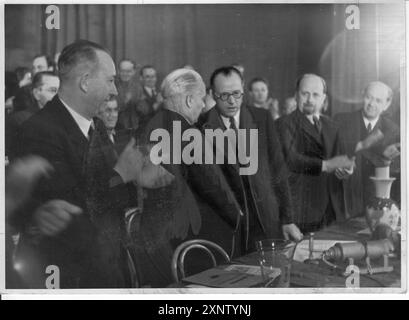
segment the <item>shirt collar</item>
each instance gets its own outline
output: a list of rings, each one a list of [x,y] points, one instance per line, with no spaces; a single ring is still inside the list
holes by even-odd
[[[364,115],[363,117],[364,123],[366,128],[367,128],[369,123],[371,123],[372,131],[373,129],[376,125],[379,119],[379,116],[376,118],[372,120],[367,119]]]
[[[316,117],[319,121],[320,117],[320,114],[319,113],[315,113],[317,114],[306,115],[307,119],[313,124],[314,124],[314,119],[312,118]]]
[[[154,89],[149,87],[145,87],[147,86],[144,87],[147,92],[150,96],[152,96],[154,92]]]
[[[226,128],[230,128],[230,118],[228,117],[226,117],[221,114],[220,115],[222,120]],[[233,116],[236,126],[236,128],[239,128],[240,118],[240,108],[237,113]]]
[[[90,126],[93,125],[93,121],[91,120],[89,120],[84,117],[67,105],[61,98],[59,98],[62,103],[71,115],[83,134],[88,140],[88,134]]]

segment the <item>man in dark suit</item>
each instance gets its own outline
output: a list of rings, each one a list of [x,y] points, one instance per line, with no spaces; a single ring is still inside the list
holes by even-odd
[[[31,260],[31,267],[40,273],[27,280],[27,287],[42,288],[46,285],[46,267],[52,265],[60,269],[60,288],[118,288],[130,286],[125,247],[123,213],[129,202],[129,197],[125,183],[135,180],[143,186],[154,187],[158,181],[145,174],[148,171],[162,171],[159,184],[169,182],[172,178],[163,168],[153,165],[143,168],[144,160],[133,139],[119,157],[116,156],[103,123],[95,117],[101,104],[111,99],[117,92],[114,84],[115,66],[107,51],[97,44],[82,39],[65,47],[59,59],[59,75],[61,83],[58,93],[46,106],[24,124],[23,129],[24,153],[38,155],[50,162],[54,170],[52,175],[38,186],[30,210],[24,210],[18,216],[18,222],[22,231],[22,253],[37,253],[35,262]],[[83,214],[70,214],[62,210],[35,210],[36,206],[52,199],[64,200],[82,209]]]
[[[258,169],[248,175],[241,175],[239,163],[228,165],[227,161],[221,166],[224,173],[241,206],[244,216],[241,220],[240,231],[241,235],[240,244],[240,255],[255,249],[255,241],[267,238],[275,238],[290,237],[301,241],[302,235],[293,221],[292,212],[292,207],[288,182],[288,172],[282,154],[280,145],[273,122],[267,111],[243,105],[243,79],[241,73],[233,67],[222,67],[213,72],[210,82],[216,106],[202,116],[200,123],[201,129],[220,129],[224,131],[231,129],[237,132],[243,128],[246,133],[246,145],[252,144],[250,136],[251,129],[258,129],[257,142],[252,145],[257,153]],[[232,147],[240,152],[242,145]]]
[[[331,184],[335,183],[332,174],[336,168],[351,168],[354,162],[346,156],[337,156],[340,151],[338,132],[336,124],[321,113],[326,95],[326,85],[324,79],[314,74],[305,74],[297,82],[296,98],[297,102],[297,110],[281,119],[277,123],[279,127],[280,139],[286,161],[290,171],[289,181],[294,206],[295,220],[303,232],[311,232],[319,229],[324,225],[335,219],[336,213],[340,214],[342,200],[341,193]]]
[[[169,155],[163,166],[176,177],[174,182],[169,186],[151,191],[147,190],[147,196],[144,200],[143,211],[139,229],[133,231],[134,241],[140,245],[136,247],[139,272],[144,280],[142,284],[158,287],[166,286],[172,282],[171,269],[171,260],[174,249],[183,240],[199,237],[218,242],[217,225],[210,222],[215,216],[219,217],[218,222],[229,226],[228,233],[223,235],[230,243],[224,243],[227,250],[231,249],[240,215],[240,209],[220,169],[217,165],[201,163],[189,163],[181,154],[189,141],[181,141],[181,135],[193,132],[198,139],[202,138],[200,130],[193,126],[204,107],[205,86],[199,74],[193,70],[185,69],[178,69],[169,74],[162,83],[162,91],[164,98],[164,108],[157,113],[147,124],[144,136],[148,144],[154,144],[152,151],[158,151],[157,135],[163,135],[170,138],[161,141],[163,145],[162,156]],[[178,138],[181,148],[177,148],[176,144],[171,142]],[[198,156],[202,156],[203,147],[199,146]],[[195,140],[195,147],[200,143]],[[176,160],[179,156],[180,161]]]
[[[343,187],[346,210],[346,216],[351,217],[365,214],[365,207],[369,199],[374,196],[374,186],[369,176],[374,176],[374,171],[375,167],[380,167],[389,165],[390,160],[399,155],[398,144],[400,137],[399,127],[392,121],[381,114],[390,106],[392,99],[392,90],[385,84],[378,81],[370,82],[364,91],[364,99],[362,109],[354,112],[337,114],[333,119],[338,123],[340,136],[346,148],[347,152],[353,154],[356,149],[359,142],[363,140],[372,132],[379,130],[383,133],[384,138],[366,152],[358,153],[355,161],[356,167],[354,174],[348,179],[343,182]]]

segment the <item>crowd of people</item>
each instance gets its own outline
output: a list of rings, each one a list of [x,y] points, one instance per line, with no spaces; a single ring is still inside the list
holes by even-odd
[[[376,168],[396,163],[400,153],[400,128],[383,114],[392,102],[393,92],[385,83],[375,80],[363,88],[363,104],[358,111],[336,115],[332,118],[324,114],[328,101],[327,85],[323,78],[313,73],[301,75],[295,85],[295,93],[281,104],[270,95],[268,81],[260,77],[245,82],[244,67],[235,64],[218,68],[212,72],[208,87],[199,73],[187,65],[173,71],[157,87],[157,70],[150,64],[137,70],[135,62],[125,59],[119,62],[117,74],[115,63],[106,49],[90,41],[80,40],[64,47],[56,64],[45,55],[35,56],[31,69],[17,68],[13,86],[6,87],[6,156],[9,163],[6,171],[7,251],[7,288],[46,288],[47,266],[59,266],[61,288],[103,288],[166,287],[172,283],[171,259],[176,246],[189,239],[207,239],[219,244],[233,258],[255,251],[255,241],[269,238],[282,238],[300,241],[306,234],[319,230],[333,222],[364,215],[365,205],[374,192],[370,179]],[[255,143],[257,152],[257,171],[253,174],[240,174],[240,161],[222,161],[197,162],[175,161],[180,156],[172,145],[162,151],[162,158],[167,157],[171,163],[156,163],[149,152],[156,146],[151,135],[159,129],[170,132],[170,141],[181,138],[182,151],[191,141],[183,138],[194,130],[199,136],[209,129],[230,133],[245,132],[245,143]],[[379,130],[383,138],[361,152],[362,140]],[[226,148],[233,147],[238,158],[241,139],[229,139]],[[251,141],[251,132],[257,128],[257,141]],[[199,256],[195,261],[197,269],[204,266]],[[180,124],[181,132],[174,132],[174,123]],[[200,153],[208,150],[196,145]],[[216,158],[216,149],[210,156]]]

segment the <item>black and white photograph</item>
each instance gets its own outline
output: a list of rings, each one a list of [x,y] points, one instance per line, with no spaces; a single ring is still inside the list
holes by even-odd
[[[407,237],[406,60],[405,1],[389,1],[241,2],[215,3],[135,1],[124,4],[72,2],[36,4],[5,1],[2,5],[1,47],[3,108],[1,125],[4,168],[0,222],[0,290],[1,294],[40,293],[44,294],[98,292],[137,294],[153,293],[186,294],[288,294],[306,293],[371,294],[405,293],[407,289]],[[233,312],[251,312],[242,306]]]

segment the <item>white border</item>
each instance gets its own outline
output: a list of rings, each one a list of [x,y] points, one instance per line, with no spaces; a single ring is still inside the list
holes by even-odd
[[[408,71],[407,58],[405,54],[402,60],[401,83],[401,113],[402,161],[403,165],[401,175],[402,186],[401,190],[402,198],[402,249],[401,288],[361,288],[357,289],[337,288],[315,288],[265,289],[261,288],[253,289],[189,289],[185,288],[173,289],[146,289],[60,290],[56,291],[44,290],[5,290],[5,263],[4,259],[5,239],[4,235],[5,221],[4,204],[0,208],[0,293],[7,292],[1,299],[50,299],[54,300],[69,299],[93,299],[160,300],[166,299],[173,300],[207,300],[211,299],[218,300],[224,299],[237,300],[241,299],[250,300],[262,300],[313,299],[317,300],[328,299],[338,299],[345,300],[351,298],[351,293],[355,293],[353,297],[355,300],[368,299],[376,300],[393,299],[405,299],[409,297],[407,290],[407,259],[408,255],[407,236],[407,170],[408,166],[407,147],[406,143],[409,137],[407,128],[408,114],[406,110],[408,86],[406,82],[406,75]],[[219,3],[230,4],[262,3],[301,4],[305,3],[318,4],[341,4],[345,3],[358,4],[402,3],[402,0],[380,1],[373,0],[359,1],[334,1],[324,0],[296,1],[292,0],[284,1],[243,1],[219,1],[215,0],[201,1],[171,1],[138,0],[134,1],[119,1],[114,4],[207,4]],[[74,1],[6,1],[0,0],[0,20],[3,24],[0,28],[0,59],[2,76],[0,82],[0,87],[4,88],[5,44],[4,34],[4,4],[74,4]],[[409,4],[405,1],[405,52],[409,50],[408,24],[406,18],[409,13]],[[0,186],[1,192],[0,203],[4,203],[4,157],[1,157]],[[98,0],[96,1],[75,1],[75,4],[113,4],[112,0]],[[4,112],[0,112],[0,128],[4,133]],[[0,91],[0,103],[4,104],[4,89]],[[4,155],[4,139],[0,139],[0,150]],[[397,294],[403,292],[407,294]]]

